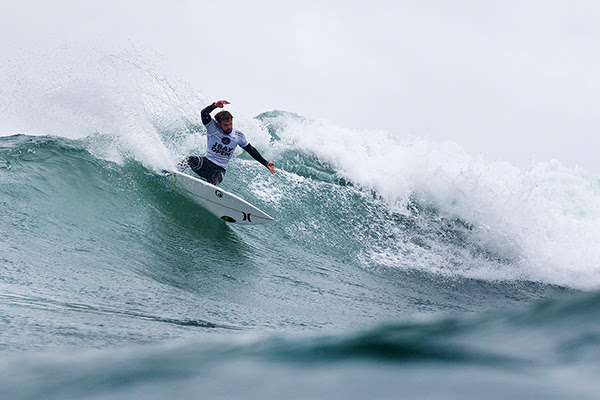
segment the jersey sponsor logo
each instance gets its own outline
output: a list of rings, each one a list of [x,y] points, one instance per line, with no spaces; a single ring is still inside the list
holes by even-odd
[[[232,140],[228,137],[223,137],[221,140],[224,145],[229,145],[231,141]]]
[[[232,157],[232,152],[234,148],[232,147],[223,146],[223,145],[219,143],[215,143],[212,147],[211,150],[213,153],[221,155],[228,157]]]

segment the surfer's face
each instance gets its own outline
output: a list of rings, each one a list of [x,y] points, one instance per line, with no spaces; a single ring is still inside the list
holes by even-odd
[[[224,133],[229,134],[232,132],[233,124],[233,120],[231,119],[227,120],[225,120],[218,123],[220,127],[223,131]]]

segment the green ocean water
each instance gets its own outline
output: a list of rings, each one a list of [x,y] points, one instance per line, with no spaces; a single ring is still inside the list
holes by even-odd
[[[235,155],[222,185],[275,217],[274,222],[254,227],[228,225],[169,188],[157,172],[188,154],[203,152],[204,132],[196,117],[205,99],[173,87],[111,59],[102,61],[117,73],[100,86],[85,78],[33,99],[26,91],[2,109],[19,117],[32,133],[0,135],[0,397],[9,399],[222,398],[597,398],[598,389],[600,278],[600,184],[597,177],[580,169],[569,169],[557,161],[534,164],[527,170],[470,156],[455,145],[351,130],[281,111],[266,112],[254,118],[239,117],[235,123],[279,170],[274,176],[244,153]],[[104,97],[108,104],[72,95],[81,87]],[[111,99],[115,82],[129,82],[126,91]],[[32,113],[43,105],[49,110],[48,116]]]

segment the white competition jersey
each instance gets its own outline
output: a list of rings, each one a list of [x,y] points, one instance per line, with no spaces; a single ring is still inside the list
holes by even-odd
[[[230,134],[225,134],[215,120],[212,119],[206,126],[207,132],[207,148],[205,156],[206,158],[222,168],[226,169],[230,161],[237,146],[243,147],[249,144],[244,134],[240,131],[234,128]]]

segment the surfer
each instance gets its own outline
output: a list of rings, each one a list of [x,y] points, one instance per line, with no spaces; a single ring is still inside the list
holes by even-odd
[[[238,145],[256,160],[267,168],[273,175],[275,172],[274,163],[266,160],[260,154],[248,141],[242,132],[233,128],[233,116],[228,110],[221,111],[216,114],[214,120],[210,114],[217,108],[221,108],[230,103],[225,100],[219,100],[204,108],[201,112],[201,119],[207,130],[207,149],[204,156],[190,156],[180,162],[177,167],[178,171],[182,172],[189,167],[198,175],[204,178],[210,183],[214,185],[219,185],[223,180],[226,170],[235,150]]]

